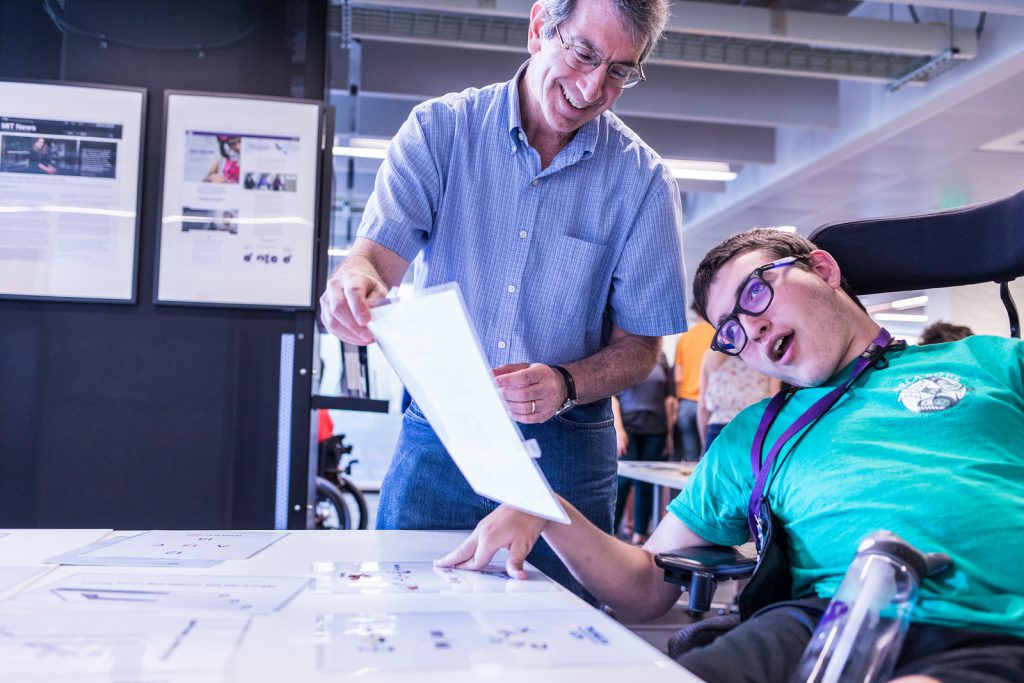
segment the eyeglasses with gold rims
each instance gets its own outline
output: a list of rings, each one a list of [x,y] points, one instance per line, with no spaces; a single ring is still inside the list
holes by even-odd
[[[642,81],[646,81],[642,66],[634,66],[619,62],[612,62],[601,58],[598,54],[588,47],[572,43],[567,43],[562,37],[557,26],[555,31],[564,53],[564,62],[574,70],[583,73],[589,73],[595,70],[603,64],[608,63],[607,75],[615,85],[622,89],[630,88]]]

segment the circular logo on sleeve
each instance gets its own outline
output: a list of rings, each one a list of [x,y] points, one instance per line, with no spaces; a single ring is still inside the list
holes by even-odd
[[[946,373],[939,373],[931,375],[915,377],[900,389],[898,399],[906,408],[916,413],[928,413],[946,410],[955,406],[964,398],[967,392],[967,388],[959,377]]]

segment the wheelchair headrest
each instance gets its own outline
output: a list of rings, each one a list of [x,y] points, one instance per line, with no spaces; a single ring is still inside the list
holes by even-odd
[[[833,255],[853,289],[859,294],[868,294],[953,286],[996,281],[1009,281],[1024,275],[1024,190],[1009,197],[985,203],[925,214],[870,219],[823,225],[808,237],[817,246]]]

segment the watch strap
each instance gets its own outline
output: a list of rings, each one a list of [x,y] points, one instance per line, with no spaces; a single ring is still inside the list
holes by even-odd
[[[574,379],[569,371],[565,367],[558,365],[551,365],[550,367],[559,373],[562,377],[565,383],[567,391],[567,400],[573,401],[577,401],[577,394]]]

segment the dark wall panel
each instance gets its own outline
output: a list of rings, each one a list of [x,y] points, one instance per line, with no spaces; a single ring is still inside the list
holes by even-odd
[[[15,77],[42,80],[59,79],[62,53],[61,46],[61,35],[45,12],[43,1],[13,0],[0,0],[0,77]]]
[[[0,308],[0,526],[34,526],[36,507],[41,498],[36,491],[37,472],[41,461],[39,443],[43,428],[42,392],[47,379],[43,375],[41,357],[45,351],[44,319],[40,316],[10,316]]]
[[[326,2],[313,0],[215,1],[66,0],[58,20],[66,25],[61,33],[36,1],[0,0],[0,76],[113,84],[149,89],[136,305],[0,300],[0,526],[151,528],[265,528],[273,526],[277,443],[280,335],[302,333],[295,364],[308,366],[313,312],[159,306],[152,303],[158,218],[164,90],[181,89],[287,97],[322,97]],[[292,446],[295,462],[307,462],[307,424],[298,424]],[[308,414],[309,376],[296,374],[297,415]],[[11,36],[28,52],[18,55]],[[174,49],[202,44],[204,49]]]
[[[104,73],[104,82],[136,85],[141,83],[156,84],[165,89],[217,90],[253,94],[288,96],[292,54],[289,33],[289,9],[298,6],[298,2],[242,0],[163,2],[152,0],[67,0],[67,23],[75,29],[68,31],[64,79],[87,81],[98,73]],[[108,41],[97,40],[96,35],[110,36]],[[201,49],[182,46],[206,46]]]

